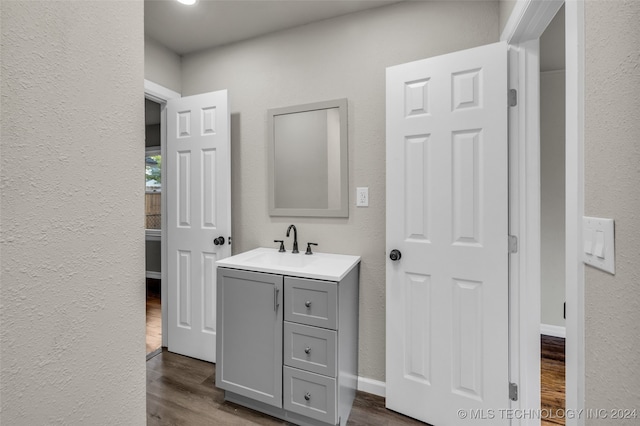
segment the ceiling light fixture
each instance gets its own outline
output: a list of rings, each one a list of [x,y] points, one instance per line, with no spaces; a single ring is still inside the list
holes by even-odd
[[[186,5],[193,5],[198,1],[196,0],[176,0],[179,2]]]

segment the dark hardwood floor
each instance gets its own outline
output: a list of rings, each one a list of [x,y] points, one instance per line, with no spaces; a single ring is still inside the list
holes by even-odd
[[[541,338],[541,405],[543,416],[541,426],[564,425],[565,421],[563,416],[565,407],[565,339],[543,335]],[[548,417],[543,415],[548,413]]]
[[[171,353],[164,348],[162,352],[147,361],[147,422],[148,426],[161,425],[187,425],[191,426],[204,425],[288,425],[284,422],[229,402],[224,401],[223,392],[215,387],[215,365],[210,363]],[[564,339],[546,336],[541,337],[541,396],[543,413],[557,413],[565,408],[565,396]],[[384,398],[358,391],[348,423],[351,426],[368,426],[423,425],[425,424],[386,409]],[[160,297],[154,297],[152,292],[152,297],[147,299],[147,353],[151,347],[160,347],[161,341]],[[564,425],[564,419],[553,415],[541,421],[542,426]],[[149,345],[150,339],[157,342]]]
[[[148,355],[162,346],[162,324],[161,313],[160,280],[148,279],[147,280],[146,313],[146,351]]]
[[[224,402],[223,391],[215,387],[215,365],[210,363],[171,353],[164,349],[161,353],[147,361],[147,425],[194,425],[287,425],[288,423],[229,402]],[[358,391],[348,423],[352,426],[360,426],[425,425],[422,423],[384,408],[384,398]]]

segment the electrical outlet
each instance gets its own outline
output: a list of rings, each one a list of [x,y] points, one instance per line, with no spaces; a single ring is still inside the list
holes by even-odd
[[[356,192],[356,206],[361,207],[367,207],[369,206],[368,187],[358,187]]]

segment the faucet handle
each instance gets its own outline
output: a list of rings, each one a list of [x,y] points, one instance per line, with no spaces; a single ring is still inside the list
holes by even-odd
[[[318,246],[318,244],[317,243],[309,242],[307,244],[306,255],[311,255],[313,254],[311,249],[311,245]]]
[[[274,242],[278,242],[280,243],[279,252],[286,252],[284,244],[284,240],[274,240]]]

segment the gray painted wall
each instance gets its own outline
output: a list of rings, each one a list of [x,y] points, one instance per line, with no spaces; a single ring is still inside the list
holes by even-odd
[[[565,23],[564,5],[558,12],[540,38],[540,118],[541,206],[541,323],[546,325],[565,326],[564,312],[565,292],[565,140]]]
[[[1,84],[0,197],[3,211],[0,220],[0,279],[0,425],[145,425],[145,310],[143,204],[144,185],[140,175],[144,148],[143,105],[143,2],[4,1],[0,2],[2,80]],[[96,192],[96,181],[103,182],[108,190]]]
[[[565,72],[561,70],[540,73],[540,152],[541,174],[540,178],[541,196],[541,323],[544,324],[564,327],[563,306],[565,299],[565,109]]]
[[[161,137],[160,124],[149,125],[145,126],[145,147],[157,147],[161,146]]]
[[[161,272],[161,242],[153,240],[147,240],[145,247],[145,257],[146,271]]]
[[[517,2],[516,0],[499,0],[499,12],[500,32],[501,34]]]
[[[543,33],[540,38],[540,67],[541,71],[556,71],[565,69],[565,8],[564,4],[558,11]]]
[[[638,335],[640,320],[640,221],[638,217],[640,210],[640,74],[638,67],[640,60],[640,2],[632,0],[613,2],[587,1],[585,14],[586,52],[585,171],[585,215],[615,219],[616,276],[587,267],[585,288],[586,344],[586,407],[591,408],[640,408],[640,339]],[[638,420],[607,420],[589,419],[587,425],[636,425]]]
[[[408,2],[317,23],[212,50],[183,56],[182,87],[184,96],[222,89],[229,89],[231,108],[233,251],[237,253],[260,246],[275,247],[273,240],[284,238],[287,225],[297,224],[300,243],[311,241],[319,243],[318,251],[361,255],[360,326],[360,375],[379,380],[385,377],[385,67],[498,41],[498,2]],[[350,215],[348,219],[272,218],[268,215],[267,188],[267,109],[339,98],[348,97]],[[355,190],[357,186],[369,186],[370,208],[355,208]],[[289,250],[292,242],[287,238],[286,245]]]
[[[153,39],[145,35],[144,40],[144,61],[145,65],[144,74],[144,78],[181,94],[181,57]]]

